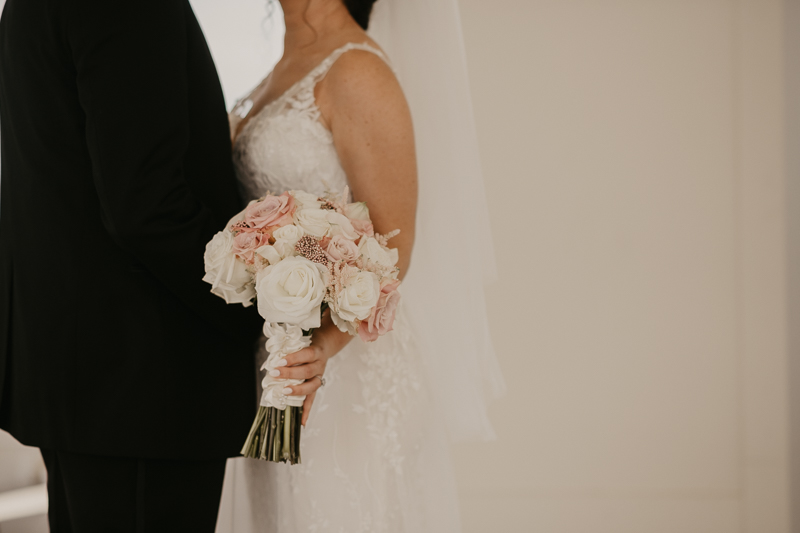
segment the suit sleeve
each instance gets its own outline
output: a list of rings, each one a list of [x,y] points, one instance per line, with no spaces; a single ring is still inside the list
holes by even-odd
[[[116,241],[188,306],[207,320],[232,334],[257,336],[261,320],[252,309],[226,305],[223,300],[210,294],[210,286],[202,282],[204,246],[233,213],[213,213],[194,196],[188,185],[182,164],[191,134],[189,126],[187,63],[187,6],[185,0],[143,0],[121,2],[105,0],[74,0],[67,21],[67,33],[76,73],[78,97],[85,114],[86,141],[93,168],[93,178],[103,213],[105,227]]]

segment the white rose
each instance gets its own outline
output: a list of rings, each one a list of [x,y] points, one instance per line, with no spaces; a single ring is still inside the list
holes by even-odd
[[[297,211],[294,216],[295,225],[302,229],[306,234],[321,238],[329,234],[331,227],[327,217],[327,211],[319,209],[303,209]]]
[[[255,295],[252,283],[252,278],[244,263],[236,258],[232,251],[232,247],[234,238],[232,232],[225,230],[216,234],[212,240],[207,244],[204,258],[206,274],[203,280],[212,285],[212,293],[225,299],[227,303],[242,303],[245,307],[252,305],[250,301]]]
[[[294,197],[299,209],[319,209],[323,203],[319,201],[317,196],[304,191],[298,190],[296,191],[288,191]]]
[[[256,294],[251,274],[247,271],[244,263],[236,258],[231,274],[229,284],[221,284],[211,289],[212,293],[225,299],[227,304],[241,303],[244,307],[248,307],[252,305],[252,300]]]
[[[370,221],[369,210],[367,206],[366,202],[356,202],[345,205],[344,212],[347,217],[354,220],[359,220]]]
[[[256,278],[256,290],[258,294],[258,311],[266,321],[297,325],[303,329],[320,327],[321,304],[326,293],[325,277],[327,273],[325,267],[301,257],[289,257],[275,265],[271,265],[259,272]]]
[[[341,332],[348,333],[353,336],[358,335],[358,331],[357,327],[355,323],[349,322],[340,317],[335,311],[331,310],[331,317],[333,322]]]
[[[274,246],[270,245],[266,245],[257,249],[256,253],[268,261],[272,265],[279,263],[283,259],[282,255],[278,252]]]
[[[298,255],[295,249],[295,243],[291,243],[286,241],[281,240],[277,240],[274,245],[275,250],[279,253],[282,258]]]
[[[293,245],[297,243],[304,235],[303,230],[297,226],[293,225],[287,225],[277,229],[273,232],[273,236],[276,240],[280,239],[289,242]]]
[[[349,219],[345,216],[335,211],[327,211],[327,219],[331,227],[329,234],[331,236],[341,235],[350,240],[356,240],[359,236]]]
[[[224,230],[214,235],[211,241],[206,246],[204,256],[205,267],[206,273],[215,272],[221,269],[226,260],[233,255],[232,249],[233,245],[234,237],[233,233],[227,230]]]
[[[372,308],[377,304],[380,293],[380,284],[378,276],[372,272],[364,271],[360,271],[350,278],[345,287],[344,286],[337,296],[338,318],[342,319],[349,322],[361,321],[370,316]]]
[[[273,235],[276,241],[274,247],[279,254],[283,258],[295,255],[295,246],[297,243],[305,234],[303,230],[297,226],[293,225],[287,225],[276,230]]]
[[[396,265],[399,259],[399,252],[397,248],[392,248],[387,251],[388,255],[389,253],[390,261],[393,266]]]
[[[374,237],[366,237],[361,240],[359,244],[359,254],[366,259],[380,265],[388,267],[393,266],[397,263],[398,257],[397,250],[388,250],[382,246]]]

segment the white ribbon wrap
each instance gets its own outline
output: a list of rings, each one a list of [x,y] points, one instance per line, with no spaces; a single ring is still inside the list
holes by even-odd
[[[303,330],[298,326],[266,322],[263,331],[267,338],[266,347],[269,354],[261,369],[267,371],[262,383],[263,390],[260,406],[273,407],[283,411],[287,406],[301,407],[306,396],[288,396],[283,393],[283,389],[287,387],[302,384],[305,380],[276,378],[269,375],[270,371],[285,365],[280,365],[281,361],[285,361],[286,356],[311,345],[311,336],[303,336]]]

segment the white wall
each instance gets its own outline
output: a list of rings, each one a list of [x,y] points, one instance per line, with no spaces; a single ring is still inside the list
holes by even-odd
[[[462,446],[458,451],[458,470],[469,531],[632,533],[787,532],[788,526],[786,342],[782,2],[770,0],[602,0],[461,0],[485,177],[488,183],[501,280],[489,295],[492,326],[512,393],[493,410],[501,438],[498,443]],[[527,250],[521,255],[505,228],[527,228]]]
[[[228,107],[232,108],[236,100],[248,94],[269,72],[282,55],[284,30],[282,12],[277,0],[270,4],[269,0],[230,0],[223,2],[216,0],[191,0],[191,4],[209,43],[222,83]]]
[[[787,77],[786,83],[787,91],[785,96],[787,124],[787,163],[788,191],[786,204],[788,217],[789,289],[790,376],[790,416],[792,433],[791,444],[791,459],[792,501],[800,501],[800,424],[796,422],[800,419],[800,97],[800,39],[800,0],[784,0],[785,13],[784,22],[786,49],[784,60]],[[800,531],[800,505],[795,504],[792,509],[792,521],[793,531]]]

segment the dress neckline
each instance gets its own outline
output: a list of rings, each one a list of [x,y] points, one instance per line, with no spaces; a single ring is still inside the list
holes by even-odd
[[[271,72],[243,99],[238,102],[234,107],[233,112],[243,104],[250,102],[251,107],[236,126],[237,132],[232,144],[235,146],[239,139],[251,123],[257,119],[263,112],[289,96],[306,81],[314,78],[318,71],[325,71],[325,69],[330,67],[338,56],[352,49],[359,49],[369,51],[377,55],[389,64],[388,60],[383,52],[370,44],[366,42],[359,43],[353,42],[349,42],[344,45],[334,50],[302,77],[300,78],[275,98],[265,104],[251,116],[248,118],[252,109],[252,101],[251,96],[257,89],[269,79],[273,72]]]

